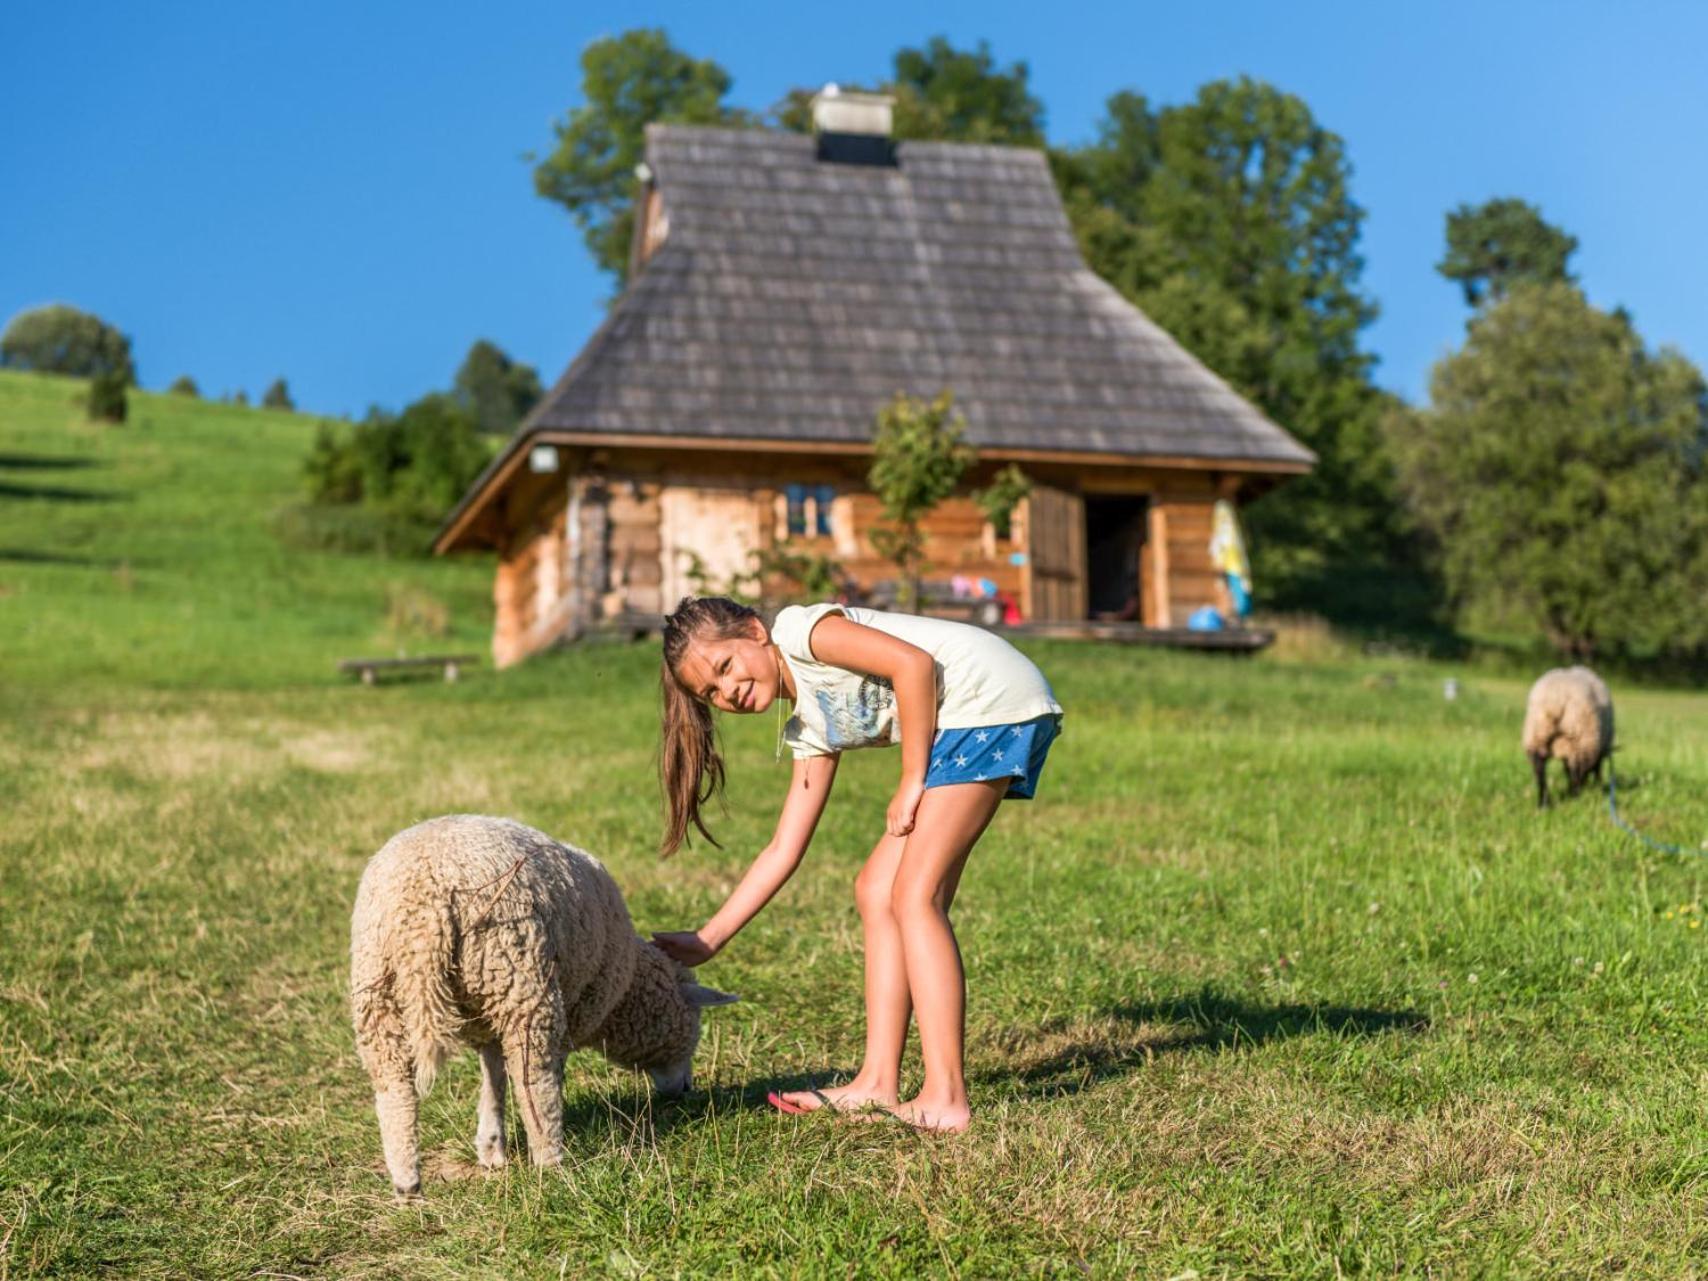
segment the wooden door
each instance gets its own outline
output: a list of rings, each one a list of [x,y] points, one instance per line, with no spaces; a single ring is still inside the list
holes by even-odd
[[[1076,493],[1036,482],[1026,502],[1027,572],[1025,591],[1028,618],[1043,621],[1079,621],[1087,617],[1088,605],[1085,565],[1085,521],[1083,499]]]

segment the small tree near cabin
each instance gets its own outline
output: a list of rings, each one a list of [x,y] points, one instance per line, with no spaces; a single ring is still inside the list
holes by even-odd
[[[996,474],[989,486],[974,492],[973,498],[999,538],[1007,538],[1011,535],[1013,509],[1032,491],[1032,482],[1016,464],[1011,463]]]
[[[262,398],[262,406],[269,409],[294,410],[295,406],[284,378],[277,378],[265,391]]]
[[[904,611],[917,609],[919,575],[923,565],[924,536],[920,522],[938,503],[953,493],[963,474],[976,459],[975,451],[962,440],[964,418],[953,410],[952,394],[946,390],[928,402],[900,393],[878,411],[875,427],[873,460],[867,481],[882,503],[883,514],[892,526],[871,531],[871,540],[878,553],[896,564],[899,572],[898,603]]]

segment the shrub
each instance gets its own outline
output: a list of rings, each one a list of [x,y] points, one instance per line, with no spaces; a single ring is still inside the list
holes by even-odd
[[[87,414],[90,420],[121,423],[126,420],[128,409],[124,376],[116,371],[98,375],[91,381],[86,403]]]
[[[330,423],[320,423],[302,471],[311,506],[282,516],[279,535],[299,544],[330,550],[424,553],[436,525],[466,490],[490,458],[490,445],[477,433],[472,415],[452,397],[436,393],[418,400],[398,416],[372,410],[367,419],[342,433]]]
[[[194,398],[200,398],[199,388],[194,379],[187,374],[183,374],[176,378],[167,389],[168,393]]]
[[[296,408],[290,395],[286,382],[283,378],[277,378],[266,390],[262,398],[262,407],[290,411]]]

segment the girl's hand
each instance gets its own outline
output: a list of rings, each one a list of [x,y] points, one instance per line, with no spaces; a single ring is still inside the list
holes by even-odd
[[[653,932],[652,940],[667,956],[685,966],[694,967],[708,961],[717,954],[718,948],[705,940],[698,931]]]
[[[887,833],[892,836],[905,836],[913,830],[917,809],[925,789],[923,780],[915,781],[903,781],[898,787],[888,806],[886,825]]]

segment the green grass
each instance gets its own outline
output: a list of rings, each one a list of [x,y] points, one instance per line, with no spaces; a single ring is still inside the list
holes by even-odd
[[[728,724],[732,774],[725,847],[655,860],[655,649],[611,645],[561,653],[505,674],[354,689],[332,674],[334,659],[385,644],[388,590],[427,592],[451,608],[451,634],[409,644],[483,648],[490,566],[312,556],[281,549],[267,530],[312,432],[307,419],[137,395],[124,428],[84,426],[72,382],[10,376],[0,388],[0,1276],[255,1277],[820,1276],[1699,1275],[1708,1269],[1703,889],[1708,860],[1660,857],[1613,830],[1592,797],[1537,815],[1516,743],[1523,684],[1461,671],[1461,698],[1442,700],[1443,667],[1399,660],[1245,661],[1063,644],[1031,646],[1069,713],[1037,802],[1004,811],[970,864],[956,916],[968,962],[975,1129],[961,1140],[766,1114],[764,1091],[853,1069],[860,1048],[859,944],[849,882],[882,823],[894,756],[854,753],[797,882],[707,972],[745,1003],[710,1015],[696,1090],[680,1103],[653,1104],[639,1080],[578,1055],[568,1079],[569,1162],[558,1172],[472,1170],[475,1062],[456,1060],[425,1105],[426,1201],[394,1206],[346,1016],[347,915],[362,862],[392,831],[437,812],[506,813],[589,847],[609,862],[642,928],[691,927],[712,910],[768,832],[784,777],[770,759],[771,722]],[[1708,700],[1695,693],[1617,690],[1628,815],[1659,837],[1695,845],[1708,835]]]

